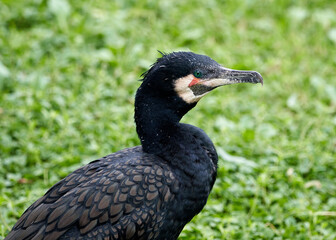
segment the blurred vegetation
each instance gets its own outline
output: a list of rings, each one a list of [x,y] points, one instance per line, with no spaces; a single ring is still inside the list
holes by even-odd
[[[73,170],[95,159],[121,149],[139,144],[133,121],[133,100],[140,76],[159,55],[157,51],[189,50],[208,55],[227,67],[239,69],[251,69],[259,71],[264,76],[265,86],[241,84],[218,89],[201,101],[183,120],[204,129],[213,140],[220,155],[218,179],[205,209],[184,230],[179,239],[336,239],[336,86],[335,81],[336,59],[336,2],[331,0],[301,1],[212,0],[160,1],[107,0],[87,1],[61,0],[0,0],[0,238],[6,234],[26,208],[42,195],[50,187]]]

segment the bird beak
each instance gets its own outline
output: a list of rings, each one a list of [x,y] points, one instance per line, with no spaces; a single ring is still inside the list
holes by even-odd
[[[254,71],[248,71],[234,70],[226,68],[220,66],[213,70],[211,74],[209,70],[207,78],[197,78],[191,74],[176,81],[175,89],[178,94],[182,99],[188,103],[193,103],[199,100],[208,93],[214,89],[221,86],[239,83],[255,83],[253,84],[261,83],[263,86],[263,78],[258,72]]]
[[[254,71],[249,71],[235,70],[222,67],[220,67],[216,73],[215,72],[214,76],[209,79],[204,79],[204,81],[200,81],[199,83],[206,86],[213,88],[216,88],[220,86],[233,84],[240,83],[251,83],[255,84],[260,83],[263,85],[263,79],[261,75],[258,72]]]

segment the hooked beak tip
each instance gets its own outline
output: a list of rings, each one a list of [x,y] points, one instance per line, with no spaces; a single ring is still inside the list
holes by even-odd
[[[260,84],[261,82],[262,87],[264,83],[263,81],[263,78],[260,73],[256,72],[255,71],[257,78],[257,80]]]

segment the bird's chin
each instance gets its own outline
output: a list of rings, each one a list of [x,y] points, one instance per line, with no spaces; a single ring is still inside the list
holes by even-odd
[[[196,84],[198,85],[194,85],[190,87],[191,90],[195,96],[199,96],[202,97],[209,92],[215,88],[217,87],[214,87],[201,84]]]
[[[189,104],[193,104],[198,102],[201,98],[207,94],[209,92],[206,92],[202,94],[198,94],[198,95],[193,92],[191,88],[189,88],[184,91],[178,94],[180,98],[184,99],[182,100]]]

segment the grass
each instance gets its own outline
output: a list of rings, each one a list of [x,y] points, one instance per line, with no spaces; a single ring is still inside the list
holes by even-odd
[[[264,76],[264,87],[257,85],[239,85],[220,88],[207,96],[182,120],[205,130],[217,146],[220,157],[218,178],[204,210],[185,227],[179,239],[336,239],[336,96],[335,74],[336,64],[336,2],[331,0],[301,1],[208,0],[164,1],[130,1],[18,0],[1,0],[0,6],[0,239],[6,235],[23,211],[55,183],[80,166],[117,150],[139,144],[133,121],[134,93],[139,85],[138,78],[159,55],[156,51],[188,50],[208,55],[229,68],[257,70]]]

